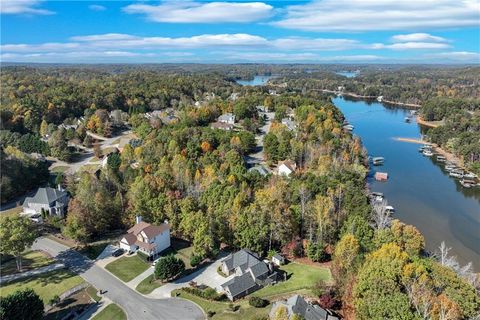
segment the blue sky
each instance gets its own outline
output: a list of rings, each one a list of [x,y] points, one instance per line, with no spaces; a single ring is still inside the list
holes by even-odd
[[[1,0],[1,61],[65,63],[114,63],[189,62],[222,63],[251,62],[292,63],[480,63],[480,2],[476,0],[349,0],[281,1],[233,1],[227,2],[166,0],[162,1],[69,1]]]

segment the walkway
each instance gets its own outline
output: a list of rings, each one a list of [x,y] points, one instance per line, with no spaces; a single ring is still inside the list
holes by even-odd
[[[126,313],[129,319],[157,320],[164,320],[205,319],[205,315],[201,309],[192,302],[179,298],[157,299],[152,299],[144,296],[131,289],[122,282],[108,272],[77,252],[61,244],[47,238],[38,238],[34,245],[33,248],[44,250],[64,263],[72,271],[77,273],[88,282],[98,289],[106,292],[104,295],[113,302],[121,306]]]
[[[0,284],[3,284],[4,282],[8,282],[31,276],[38,275],[44,273],[45,273],[56,270],[65,268],[65,264],[61,263],[55,263],[36,269],[32,270],[14,274],[4,276],[0,278]]]

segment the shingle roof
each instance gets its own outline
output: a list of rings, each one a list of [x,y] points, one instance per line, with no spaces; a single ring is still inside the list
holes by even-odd
[[[249,250],[247,249],[243,249],[241,250],[229,255],[224,261],[229,271],[238,267],[239,267],[243,270],[245,270],[252,266],[256,264],[260,261],[257,255]]]
[[[126,233],[128,234],[124,235],[124,239],[125,239],[128,245],[130,245],[134,244],[137,240],[136,236],[135,235],[131,233]]]
[[[156,236],[164,231],[169,230],[170,228],[168,224],[162,224],[159,226],[155,226],[143,221],[140,222],[136,224],[127,231],[127,233],[130,233],[136,236],[143,231],[146,235],[148,238],[152,238]]]
[[[293,313],[298,314],[302,316],[307,320],[315,320],[326,319],[328,318],[328,314],[326,310],[317,305],[313,305],[306,302],[303,297],[298,295],[294,295],[287,300],[287,304],[291,309]]]
[[[245,273],[243,274],[235,277],[222,285],[225,289],[229,291],[232,296],[235,297],[245,291],[256,286],[257,285],[252,277],[250,273]]]
[[[251,272],[254,277],[255,278],[256,278],[269,272],[269,268],[268,268],[267,264],[262,261],[259,261],[258,263],[250,267]]]
[[[37,203],[44,204],[48,205],[67,195],[67,192],[52,188],[48,187],[46,188],[39,188],[34,196],[25,198],[24,205],[23,203],[24,206],[29,204],[30,203]]]

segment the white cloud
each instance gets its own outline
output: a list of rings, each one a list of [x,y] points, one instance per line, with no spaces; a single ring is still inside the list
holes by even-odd
[[[35,8],[43,1],[37,0],[0,0],[0,14],[16,14],[39,15],[50,15],[55,13],[46,9]]]
[[[329,56],[325,56],[315,53],[308,52],[304,53],[292,53],[270,52],[230,52],[225,55],[229,61],[247,61],[270,62],[274,61],[277,62],[301,62],[305,61],[312,62],[366,62],[382,60],[385,58],[375,55],[349,55]]]
[[[203,3],[192,1],[163,1],[160,5],[137,4],[132,4],[123,8],[124,12],[131,14],[142,14],[146,15],[148,19],[156,22],[179,23],[210,23],[251,22],[264,19],[272,15],[273,11],[273,6],[260,2],[247,2],[243,3],[225,2],[217,2]]]
[[[359,48],[361,45],[358,41],[349,39],[335,39],[317,38],[313,39],[309,38],[291,37],[293,38],[283,38],[270,41],[273,46],[279,49],[288,50],[346,50],[355,48]]]
[[[373,30],[403,30],[440,28],[471,27],[479,26],[480,2],[475,0],[366,0],[317,0],[307,4],[294,5],[286,7],[286,16],[282,19],[271,24],[286,28],[313,31],[342,31],[351,32]]]
[[[374,44],[370,47],[373,49],[382,49],[403,50],[432,50],[449,48],[450,46],[449,44],[443,43],[421,42],[403,42],[405,43],[384,44],[380,43]]]
[[[480,53],[478,52],[456,51],[452,52],[444,52],[424,55],[425,60],[426,59],[435,59],[435,62],[438,62],[438,58],[442,60],[440,61],[460,62],[467,63],[476,63],[476,64],[480,63]]]
[[[448,40],[444,38],[438,36],[434,36],[427,33],[410,33],[412,34],[407,34],[395,35],[390,39],[394,42],[448,42]]]
[[[80,41],[84,42],[93,41],[103,41],[122,40],[126,40],[137,39],[139,38],[132,35],[115,33],[109,33],[107,34],[95,35],[79,36],[75,36],[70,38],[70,40],[75,41]]]
[[[93,5],[89,5],[88,8],[93,11],[105,11],[106,9],[106,7],[101,5],[91,4]]]

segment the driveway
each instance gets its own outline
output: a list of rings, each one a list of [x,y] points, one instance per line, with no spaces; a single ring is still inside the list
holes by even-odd
[[[268,112],[266,113],[260,113],[265,115],[267,119],[264,125],[259,129],[260,133],[255,136],[255,139],[257,143],[255,150],[255,152],[250,154],[246,156],[246,160],[247,164],[251,165],[251,166],[262,163],[265,161],[263,146],[263,141],[265,136],[269,131],[273,120],[276,114],[272,112]]]
[[[163,320],[206,319],[203,311],[195,304],[187,300],[176,298],[152,299],[144,296],[131,289],[122,282],[84,256],[68,247],[49,239],[43,237],[36,240],[33,246],[34,249],[44,250],[64,263],[71,270],[79,275],[98,289],[106,291],[105,296],[113,302],[121,306],[127,314],[128,319]]]
[[[147,296],[154,298],[161,298],[170,297],[173,290],[189,286],[189,282],[194,281],[199,285],[203,284],[216,289],[217,291],[221,291],[221,284],[222,284],[231,279],[234,275],[227,278],[222,276],[217,273],[217,269],[221,262],[225,257],[223,256],[205,268],[199,270],[191,274],[176,280],[177,281],[170,282],[156,289],[151,293]]]

